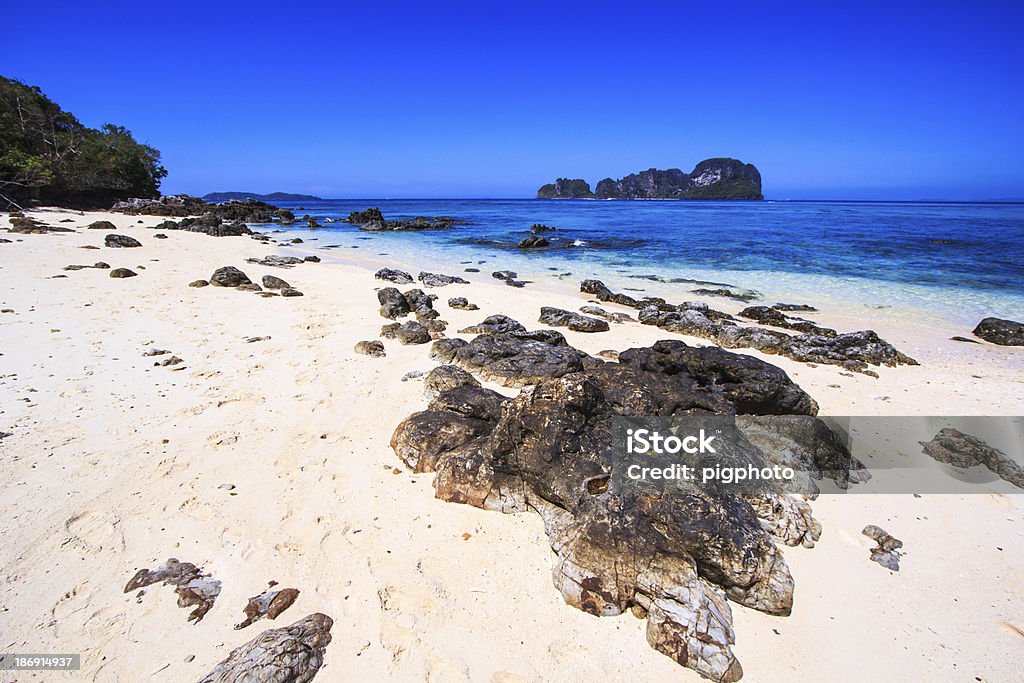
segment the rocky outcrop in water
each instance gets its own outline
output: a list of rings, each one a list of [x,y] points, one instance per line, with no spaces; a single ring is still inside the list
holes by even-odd
[[[396,231],[415,231],[441,229],[446,229],[458,224],[464,224],[464,222],[454,218],[445,216],[437,217],[418,216],[411,219],[385,220],[378,208],[371,208],[364,211],[350,213],[345,220],[352,224],[358,225],[360,230],[371,232]]]
[[[574,198],[633,199],[763,200],[760,174],[756,167],[731,158],[712,158],[699,162],[690,173],[685,173],[678,168],[665,170],[651,169],[628,175],[618,180],[607,178],[600,180],[591,194],[588,183],[582,180],[559,179],[556,183],[543,185],[538,191],[537,198],[570,199]]]
[[[1005,346],[1024,346],[1024,324],[1009,320],[989,317],[982,320],[973,331],[974,335],[992,343]]]
[[[334,620],[323,614],[315,613],[286,627],[266,630],[250,641],[234,650],[202,679],[198,683],[308,683],[313,680],[323,663],[327,645],[331,642],[330,632]]]
[[[530,362],[532,384],[510,399],[483,388],[469,374],[437,368],[436,394],[425,410],[411,415],[398,426],[391,440],[395,453],[415,472],[436,472],[434,483],[437,498],[503,512],[535,511],[541,514],[556,561],[552,579],[567,603],[597,616],[614,616],[628,610],[647,619],[647,640],[652,647],[715,681],[736,681],[743,672],[731,648],[735,638],[729,601],[772,614],[787,615],[792,607],[794,583],[776,542],[812,544],[821,531],[805,501],[769,491],[750,498],[690,482],[660,492],[613,479],[612,420],[620,416],[730,414],[756,409],[773,414],[796,414],[815,424],[816,404],[779,369],[759,360],[712,348],[693,349],[680,342],[622,352],[623,363],[592,363],[567,371],[551,351],[568,347],[545,344],[548,367]],[[450,340],[435,343],[435,351],[466,369],[481,369],[494,376],[494,348],[508,344],[517,357],[523,332],[497,331],[467,343]],[[826,455],[804,442],[801,429],[789,435],[787,452],[805,460],[805,469],[825,470],[844,457],[848,465],[858,465],[836,441]],[[770,461],[777,454],[749,445],[752,457]],[[469,361],[461,352],[474,343],[478,360]],[[508,320],[494,320],[492,327],[511,330]]]

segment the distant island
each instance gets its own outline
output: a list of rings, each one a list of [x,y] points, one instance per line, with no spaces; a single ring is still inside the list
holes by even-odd
[[[202,199],[208,202],[223,202],[235,200],[247,200],[251,199],[268,202],[281,201],[317,201],[322,199],[314,195],[299,194],[280,192],[276,192],[268,194],[263,194],[243,192],[214,192],[203,195]]]
[[[598,182],[595,190],[583,179],[560,178],[539,188],[536,198],[545,199],[576,199],[585,198],[608,199],[669,199],[692,200],[762,200],[761,177],[756,167],[731,158],[712,158],[699,162],[690,173],[684,173],[678,168],[663,170],[653,168],[626,176],[618,180],[606,178]]]

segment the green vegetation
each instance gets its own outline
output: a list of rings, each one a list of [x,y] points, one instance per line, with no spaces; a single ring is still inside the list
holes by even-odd
[[[50,99],[37,87],[0,76],[0,193],[20,204],[47,204],[80,208],[108,207],[116,201],[134,197],[158,197],[160,182],[167,172],[160,164],[160,153],[154,148],[137,142],[126,128],[106,123],[99,129],[88,128]]]
[[[556,182],[543,185],[537,192],[537,198],[591,198],[594,196],[588,183],[582,179],[576,179],[558,178]]]

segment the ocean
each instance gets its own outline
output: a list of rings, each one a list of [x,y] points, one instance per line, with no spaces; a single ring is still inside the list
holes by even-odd
[[[986,315],[1024,319],[1024,204],[909,202],[711,202],[548,200],[329,200],[280,204],[301,216],[307,213],[321,222],[376,205],[388,219],[447,215],[467,222],[445,230],[368,234],[347,223],[332,223],[313,230],[298,225],[287,228],[284,237],[302,236],[307,246],[341,250],[359,248],[362,254],[419,265],[423,269],[457,274],[471,266],[482,270],[512,269],[529,280],[599,277],[615,288],[636,289],[682,301],[693,288],[730,288],[759,295],[762,300],[810,303],[822,300],[882,308],[972,325]],[[535,222],[557,227],[551,247],[534,251],[516,247]]]

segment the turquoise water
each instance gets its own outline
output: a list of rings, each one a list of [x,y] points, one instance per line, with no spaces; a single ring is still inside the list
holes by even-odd
[[[378,205],[387,219],[443,214],[468,221],[447,230],[399,233],[365,233],[346,223],[333,223],[317,230],[288,229],[319,247],[359,248],[373,254],[385,254],[403,262],[421,263],[424,269],[480,267],[483,272],[508,267],[528,277],[604,277],[615,283],[684,298],[688,288],[713,285],[671,280],[695,280],[757,291],[767,299],[824,298],[856,301],[865,305],[908,306],[965,321],[986,315],[1024,318],[1024,204],[946,203],[593,201],[581,200],[334,200],[283,204],[300,215],[307,213],[320,219],[344,217],[351,211]],[[557,226],[551,248],[527,252],[516,247],[534,222]]]

